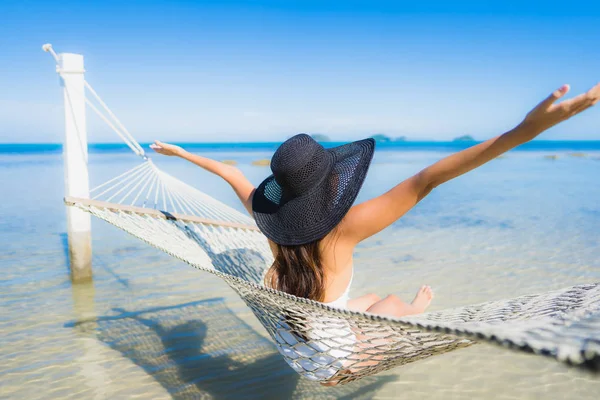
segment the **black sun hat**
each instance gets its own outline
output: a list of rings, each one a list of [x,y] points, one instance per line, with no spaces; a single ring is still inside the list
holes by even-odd
[[[357,196],[366,176],[374,153],[375,143],[374,139],[366,139],[327,149],[305,134],[299,134],[285,141],[276,151],[271,161],[272,175],[262,182],[255,191],[252,203],[254,217],[259,228],[272,241],[281,245],[297,245],[309,243],[324,237],[340,222],[352,205]]]

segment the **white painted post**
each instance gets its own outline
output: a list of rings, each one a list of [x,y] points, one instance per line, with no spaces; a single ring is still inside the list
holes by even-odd
[[[58,68],[60,68],[61,83],[63,87],[65,114],[65,135],[63,151],[65,178],[65,195],[80,198],[89,198],[89,186],[87,162],[88,158],[85,105],[83,56],[78,54],[62,53],[58,55]],[[70,261],[71,281],[76,282],[88,281],[92,279],[91,220],[90,215],[75,207],[67,206],[68,240]]]

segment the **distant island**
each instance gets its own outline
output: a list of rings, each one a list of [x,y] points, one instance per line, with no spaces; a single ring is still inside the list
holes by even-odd
[[[407,140],[405,136],[395,137],[397,138],[392,138],[384,134],[378,133],[379,134],[374,134],[370,137],[374,139],[375,141],[380,143],[393,142],[403,142]],[[316,133],[314,134],[310,134],[311,137],[318,142],[330,142],[331,140],[328,135]]]
[[[453,139],[453,142],[473,141],[475,141],[475,140],[472,136],[468,135],[463,135],[465,136],[460,136]]]
[[[391,137],[383,133],[375,133],[369,137],[373,139],[378,143],[394,143],[405,142],[408,140],[406,136]],[[331,138],[327,135],[319,133],[314,133],[309,135],[318,142],[331,142]],[[477,140],[469,135],[463,135],[453,139],[452,142],[472,142]]]
[[[330,139],[327,135],[321,134],[312,134],[310,135],[315,141],[320,142],[329,142],[330,140]]]
[[[405,136],[401,136],[396,138],[392,138],[384,134],[375,134],[370,137],[373,139],[377,142],[381,143],[394,142],[402,142],[406,141],[406,137]]]

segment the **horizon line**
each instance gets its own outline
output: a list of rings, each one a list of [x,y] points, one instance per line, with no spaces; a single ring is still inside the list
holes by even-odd
[[[277,144],[282,143],[286,140],[281,141],[228,141],[224,142],[194,141],[169,141],[168,144],[218,144],[222,145],[227,144]],[[481,143],[487,140],[434,140],[407,140],[398,141],[377,141],[377,144],[394,144],[417,143]],[[15,145],[21,146],[40,145],[63,145],[63,142],[0,142],[0,146]],[[600,142],[600,139],[534,139],[529,142]],[[110,142],[88,142],[88,146],[93,145],[118,145],[127,146],[125,142],[112,141]],[[357,140],[332,140],[330,141],[317,141],[320,143],[328,144],[345,143],[349,143]],[[154,141],[142,141],[138,144],[150,144]]]

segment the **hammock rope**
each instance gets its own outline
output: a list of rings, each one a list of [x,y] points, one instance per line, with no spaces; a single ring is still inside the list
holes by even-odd
[[[269,333],[283,357],[294,370],[306,378],[317,381],[344,383],[434,355],[471,345],[476,341],[484,341],[528,352],[551,356],[563,362],[597,370],[600,366],[600,285],[594,284],[575,286],[556,291],[475,305],[397,319],[333,308],[307,299],[299,298],[262,286],[262,280],[272,258],[267,242],[255,226],[228,226],[223,223],[196,222],[189,217],[141,208],[134,211],[113,204],[97,203],[82,199],[70,203],[120,228],[193,267],[218,275],[240,295]]]
[[[263,278],[273,259],[267,240],[259,231],[251,217],[241,213],[158,169],[139,145],[86,81],[86,87],[104,111],[91,107],[123,140],[143,160],[141,164],[105,182],[91,190],[91,199],[65,198],[66,204],[79,208],[119,228],[193,267],[217,275],[238,293],[266,329],[287,363],[302,376],[313,381],[344,384],[401,365],[484,341],[519,350],[553,357],[562,362],[596,370],[600,370],[600,284],[580,285],[545,293],[486,303],[403,318],[390,318],[329,307],[321,303],[283,293],[264,286]]]

